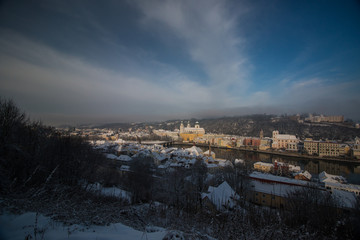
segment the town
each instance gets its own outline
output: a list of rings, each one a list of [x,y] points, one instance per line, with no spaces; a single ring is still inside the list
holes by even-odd
[[[210,144],[215,147],[234,148],[245,150],[251,150],[269,152],[281,154],[290,154],[292,157],[297,155],[303,157],[307,156],[316,157],[321,157],[340,160],[353,160],[355,161],[360,159],[360,138],[356,136],[355,138],[344,142],[340,140],[332,139],[317,139],[307,138],[301,139],[295,135],[285,133],[281,133],[277,130],[272,131],[272,136],[264,136],[264,130],[260,130],[258,136],[242,136],[222,134],[206,133],[204,128],[201,128],[199,122],[195,122],[194,127],[191,127],[190,122],[184,123],[182,120],[179,126],[174,126],[173,130],[156,129],[156,124],[136,129],[129,128],[124,131],[124,129],[90,128],[72,128],[58,129],[59,131],[75,136],[80,136],[91,139],[115,140],[122,139],[137,141],[139,138],[151,140],[157,139],[158,140],[162,139],[168,141],[186,143],[194,143],[202,146]],[[344,122],[344,116],[322,116],[324,115],[314,116],[310,113],[308,117],[301,119],[299,115],[294,115],[292,118],[301,123],[322,122],[340,124]],[[357,122],[352,128],[356,129],[360,128]]]
[[[276,160],[270,163],[261,161],[253,162],[242,159],[225,159],[217,157],[214,149],[218,148],[231,150],[248,151],[289,156],[307,157],[311,159],[321,159],[337,161],[347,161],[358,162],[360,157],[360,138],[356,137],[353,141],[343,142],[325,140],[301,139],[289,134],[280,134],[278,130],[273,131],[271,137],[265,137],[262,129],[257,137],[247,137],[231,135],[206,133],[197,120],[192,128],[189,120],[186,125],[181,121],[179,127],[172,131],[160,129],[154,129],[150,126],[145,129],[137,129],[133,132],[131,127],[127,132],[121,130],[90,128],[57,129],[64,134],[75,136],[80,136],[87,139],[95,149],[101,150],[106,157],[122,175],[132,174],[132,161],[140,157],[150,158],[153,165],[152,171],[155,176],[162,178],[167,174],[180,168],[190,171],[199,160],[207,169],[207,185],[211,191],[216,191],[217,187],[224,187],[229,188],[231,193],[240,192],[232,187],[238,184],[224,182],[219,185],[219,181],[211,181],[216,176],[220,176],[229,169],[241,168],[248,176],[248,193],[245,199],[255,204],[271,207],[282,208],[286,205],[286,201],[289,192],[300,189],[315,188],[321,191],[330,193],[338,202],[340,208],[349,209],[354,207],[360,192],[360,185],[347,183],[347,181],[343,176],[330,174],[324,171],[318,173],[310,172],[300,166]],[[227,198],[219,200],[219,196],[209,197],[210,192],[203,192],[213,206],[218,209],[224,207],[238,197],[230,194]],[[327,121],[339,123],[343,121],[343,116],[315,117],[310,116],[306,121]],[[209,186],[214,184],[219,186]]]

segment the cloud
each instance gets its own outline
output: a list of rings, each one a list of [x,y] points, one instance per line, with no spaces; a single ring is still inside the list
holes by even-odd
[[[76,57],[61,53],[47,46],[37,43],[18,35],[6,32],[0,39],[0,61],[1,95],[13,98],[33,115],[46,117],[46,115],[60,116],[71,115],[83,121],[90,116],[112,116],[114,120],[133,120],[140,116],[146,120],[173,116],[190,110],[195,111],[208,103],[211,97],[209,88],[202,86],[198,83],[188,79],[180,73],[166,70],[168,76],[173,80],[167,83],[161,82],[155,82],[145,78],[125,74],[121,72],[113,71],[96,66]],[[62,118],[57,120],[61,122]]]
[[[212,93],[217,95],[217,98],[213,100],[213,103],[218,101],[218,98],[228,98],[228,87],[236,88],[241,92],[245,92],[248,85],[249,63],[244,51],[245,42],[244,39],[239,37],[237,16],[243,12],[234,13],[230,11],[230,7],[228,2],[211,1],[205,1],[136,1],[138,7],[144,15],[142,22],[145,26],[159,32],[163,35],[172,35],[185,42],[185,49],[191,57],[193,61],[200,64],[208,76],[207,83],[211,87]],[[232,101],[228,101],[229,104],[235,104]]]
[[[313,78],[313,79],[298,81],[294,82],[292,85],[292,89],[295,90],[295,91],[300,89],[301,88],[307,88],[321,85],[321,84],[325,81],[318,78]]]

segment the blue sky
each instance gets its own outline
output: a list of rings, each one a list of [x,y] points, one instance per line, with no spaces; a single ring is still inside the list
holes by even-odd
[[[0,6],[0,95],[14,100],[34,118],[53,124],[90,122],[143,121],[161,120],[177,118],[230,116],[257,113],[292,113],[315,112],[327,114],[342,114],[349,118],[360,120],[360,30],[360,1],[227,1],[203,0],[193,1],[45,1],[3,1]]]

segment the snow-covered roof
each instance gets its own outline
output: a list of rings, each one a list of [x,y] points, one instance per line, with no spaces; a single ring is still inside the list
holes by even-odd
[[[325,182],[325,185],[328,186],[329,186],[334,189],[334,188],[338,188],[343,189],[349,191],[360,191],[360,185],[352,184],[344,184],[337,182]]]
[[[218,165],[222,167],[228,166],[233,167],[233,163],[232,165],[231,161],[227,160],[223,161],[225,160],[221,161],[219,161]]]
[[[130,171],[130,166],[126,165],[122,165],[120,168],[120,171]]]
[[[190,148],[185,149],[194,155],[198,156],[204,152],[198,147],[194,146],[193,146]]]
[[[329,174],[324,171],[319,174],[319,179],[321,182],[334,183],[345,183],[347,182],[345,178],[343,177],[342,176]]]
[[[210,186],[208,190],[208,193],[202,193],[202,198],[208,197],[211,202],[216,206],[217,210],[222,210],[227,207],[234,207],[235,205],[235,199],[239,197],[237,195],[235,192],[225,180],[224,182],[217,187]]]
[[[132,159],[130,156],[126,155],[121,155],[117,157],[117,160],[124,161],[131,161]]]
[[[289,164],[288,166],[290,171],[297,172],[301,171],[301,167],[299,166]]]
[[[252,190],[257,192],[269,194],[277,196],[286,197],[290,192],[298,189],[302,189],[303,187],[298,186],[294,186],[278,183],[269,183],[256,180],[252,180],[251,183]]]
[[[270,167],[273,167],[273,164],[271,163],[257,162],[253,164],[255,165],[253,166],[258,165]]]
[[[235,164],[243,164],[246,162],[242,159],[235,159]]]
[[[278,134],[276,137],[277,139],[282,140],[297,140],[296,136],[294,135],[282,134]]]
[[[302,175],[308,179],[310,180],[312,177],[312,175],[307,171],[303,171],[301,172],[302,171],[295,173],[294,176],[298,175]]]
[[[110,159],[117,159],[117,156],[113,154],[106,154],[106,157]]]
[[[278,182],[281,183],[293,185],[301,185],[305,186],[308,185],[308,182],[306,181],[294,179],[292,179],[285,177],[278,176],[270,174],[262,173],[254,171],[250,174],[249,175],[250,178],[266,181]]]

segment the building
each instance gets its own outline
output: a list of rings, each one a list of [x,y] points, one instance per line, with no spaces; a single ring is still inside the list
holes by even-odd
[[[340,123],[344,122],[344,116],[341,115],[337,116],[326,116],[322,115],[318,116],[314,116],[311,114],[309,114],[309,117],[305,119],[305,121],[312,122],[325,122],[336,123]]]
[[[327,182],[326,190],[323,188],[316,185],[309,185],[308,181],[298,180],[256,172],[252,172],[249,176],[251,180],[250,182],[251,190],[250,188],[249,200],[254,203],[259,205],[278,208],[287,208],[288,198],[290,193],[297,190],[304,191],[311,188],[318,189],[321,194],[326,194],[330,196],[338,203],[338,208],[345,209],[350,209],[354,208],[356,202],[356,198],[360,193],[360,186],[356,185]]]
[[[295,135],[281,134],[279,134],[279,131],[275,130],[277,131],[273,131],[272,136],[273,143],[272,144],[272,148],[277,149],[285,149],[291,151],[296,151],[298,150],[297,146],[299,142],[299,141]]]
[[[294,176],[295,179],[300,180],[310,181],[312,177],[312,175],[307,171],[303,171],[301,172],[295,173]]]
[[[251,188],[250,191],[249,200],[254,203],[264,206],[279,208],[284,208],[286,204],[286,198],[290,192],[307,186],[308,182],[306,181],[296,180],[264,173],[254,172],[249,175],[251,180],[250,184]]]
[[[202,193],[202,195],[201,196],[205,206],[206,206],[210,209],[215,209],[218,211],[223,211],[229,209],[230,209],[236,206],[236,201],[240,198],[226,181],[222,182],[218,187],[209,186],[207,193]]]
[[[271,144],[272,140],[269,138],[262,138],[260,141],[259,150],[267,150],[271,148]]]
[[[264,172],[268,172],[272,171],[272,170],[274,166],[272,163],[271,163],[258,162],[254,163],[254,169],[260,171]]]
[[[338,143],[334,141],[314,141],[311,139],[306,139],[304,142],[304,151],[308,153],[310,155],[314,155],[322,157],[325,156],[332,157],[336,157],[348,155],[350,150],[349,146],[345,144]]]
[[[195,138],[201,137],[204,136],[205,132],[204,128],[200,128],[199,122],[196,122],[194,127],[191,127],[190,122],[188,122],[187,127],[184,127],[183,121],[182,123],[181,121],[180,128],[180,133],[179,131],[180,137],[184,140],[182,141],[193,142]]]
[[[339,144],[335,142],[319,142],[319,156],[330,156],[335,157],[340,156],[340,144]]]

